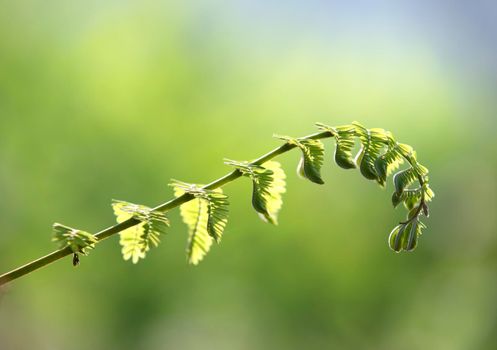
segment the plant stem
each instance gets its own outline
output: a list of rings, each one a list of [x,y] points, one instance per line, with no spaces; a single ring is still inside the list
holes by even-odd
[[[6,273],[0,276],[0,286],[23,276],[73,253],[70,247],[65,247],[30,262]],[[98,241],[100,241],[124,230],[140,223],[137,219],[132,218],[107,228],[95,234]],[[280,155],[296,147],[295,144],[285,143],[279,147],[252,161],[251,164],[255,164],[259,165]],[[153,208],[154,211],[166,212],[194,198],[191,194],[186,193]],[[239,170],[235,170],[222,177],[204,186],[203,189],[213,189],[218,188],[242,176],[242,174]],[[301,139],[320,139],[332,137],[335,135],[330,131],[323,131],[300,138]]]

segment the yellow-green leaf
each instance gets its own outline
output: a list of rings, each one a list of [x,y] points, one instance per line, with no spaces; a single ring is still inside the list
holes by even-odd
[[[69,246],[73,253],[82,253],[86,255],[89,251],[89,250],[94,248],[97,241],[96,237],[90,233],[77,229],[72,228],[58,223],[53,223],[53,234],[52,241],[59,243],[59,247],[62,248]]]
[[[145,206],[121,201],[114,200],[112,205],[118,223],[125,221],[133,217],[141,222],[120,232],[120,242],[122,255],[124,260],[131,260],[135,265],[140,259],[144,259],[151,246],[157,247],[160,242],[160,235],[165,233],[167,226],[169,226],[169,222],[164,213],[151,211],[153,210]]]
[[[277,215],[282,206],[282,195],[286,190],[286,181],[285,183],[286,176],[279,162],[273,161],[268,161],[261,166],[269,171],[266,171],[258,177],[257,184],[254,184],[254,195],[259,203],[258,207],[254,206],[259,213],[261,218],[266,221],[276,225],[278,221],[277,219]]]
[[[321,177],[320,171],[323,163],[324,155],[324,147],[323,143],[319,140],[308,139],[306,140],[298,141],[298,145],[302,152],[302,156],[298,165],[297,172],[301,177],[306,178],[312,182],[319,184],[325,184]]]
[[[282,194],[286,191],[285,184],[286,176],[279,162],[273,161],[268,161],[260,165],[251,164],[247,162],[240,162],[228,160],[224,163],[236,167],[245,176],[249,177],[252,181],[253,186],[252,191],[252,205],[262,219],[267,222],[277,225],[277,215],[282,205]]]
[[[190,264],[196,265],[201,261],[211,248],[214,239],[219,242],[227,222],[228,210],[228,204],[227,197],[223,194],[221,189],[217,189],[212,191],[205,190],[197,186],[176,181],[171,184],[174,188],[175,196],[180,196],[186,192],[192,194],[194,198],[180,206],[180,212],[183,220],[189,230],[187,246],[187,259]]]

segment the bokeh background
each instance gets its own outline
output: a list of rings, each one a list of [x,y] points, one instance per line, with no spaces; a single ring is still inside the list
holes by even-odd
[[[0,349],[394,349],[494,349],[497,342],[497,172],[496,168],[497,8],[495,1],[147,1],[0,1],[0,273],[54,250],[50,238],[53,221],[94,232],[112,224],[111,197],[154,206],[173,196],[167,185],[170,177],[202,184],[228,172],[222,158],[251,159],[279,145],[272,133],[300,136],[313,132],[315,121],[336,125],[358,120],[369,127],[384,127],[417,149],[420,161],[430,168],[435,197],[426,229],[415,254],[395,254],[387,248],[387,234],[404,213],[390,207],[391,184],[385,192],[355,172],[342,170],[332,163],[332,142],[327,142],[327,160],[323,172],[325,187],[297,179],[294,169],[299,156],[295,151],[280,158],[288,174],[288,189],[278,228],[262,223],[250,206],[250,182],[240,180],[224,187],[231,198],[231,217],[223,240],[198,267],[187,266],[184,253],[187,232],[176,210],[171,212],[172,227],[159,248],[137,265],[122,261],[117,236],[102,243],[76,270],[67,258],[8,285],[0,295]]]

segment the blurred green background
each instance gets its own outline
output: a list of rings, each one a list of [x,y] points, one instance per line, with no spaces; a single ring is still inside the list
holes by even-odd
[[[176,210],[171,212],[172,227],[162,244],[137,265],[122,261],[116,235],[104,242],[76,269],[65,259],[12,283],[0,295],[0,349],[452,349],[494,349],[497,341],[497,199],[496,129],[497,81],[497,5],[491,1],[355,1],[61,1],[0,1],[0,269],[2,273],[51,251],[51,224],[55,221],[94,232],[112,224],[111,197],[154,206],[173,196],[167,185],[170,177],[203,184],[229,171],[221,159],[251,159],[279,145],[272,133],[300,136],[313,132],[316,120],[335,126],[357,120],[369,127],[390,129],[398,139],[415,147],[421,162],[431,170],[431,184],[437,195],[416,253],[395,255],[387,246],[387,234],[404,213],[390,206],[391,185],[384,191],[355,172],[342,170],[332,163],[332,142],[327,142],[327,160],[323,172],[325,187],[298,179],[294,169],[299,156],[295,151],[280,158],[288,174],[288,188],[278,228],[262,223],[250,206],[250,182],[240,180],[224,187],[232,202],[230,220],[223,240],[198,267],[187,266],[184,253],[187,231]]]

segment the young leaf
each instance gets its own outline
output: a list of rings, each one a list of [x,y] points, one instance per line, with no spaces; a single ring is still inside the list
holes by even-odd
[[[355,144],[354,135],[355,137],[355,128],[352,124],[347,126],[337,127],[337,131],[335,135],[336,143],[336,147],[334,157],[336,162],[341,168],[346,169],[352,169],[357,167],[354,158],[352,154],[352,150]]]
[[[120,242],[122,255],[124,260],[132,260],[133,264],[136,264],[140,259],[144,259],[146,255],[146,246],[143,239],[145,222],[142,222],[134,226],[120,232]],[[114,200],[112,204],[113,210],[116,217],[116,221],[119,223],[125,221],[134,216],[135,211],[139,210],[140,206],[122,201]]]
[[[286,190],[286,176],[279,162],[273,161],[266,162],[261,165],[254,165],[247,162],[239,162],[230,160],[226,160],[226,164],[236,167],[245,176],[249,177],[252,181],[253,186],[252,191],[252,204],[254,208],[258,213],[262,220],[277,225],[277,215],[282,206],[282,195]]]
[[[325,184],[321,177],[320,171],[323,163],[324,155],[324,145],[320,140],[308,139],[298,139],[287,136],[282,136],[274,135],[277,137],[288,142],[289,143],[297,146],[302,152],[302,156],[297,167],[297,171],[298,175],[311,181],[318,184]]]
[[[390,137],[389,133],[384,130],[379,128],[367,129],[357,122],[353,122],[353,124],[356,128],[356,132],[359,136],[362,146],[356,158],[356,162],[359,166],[361,174],[366,178],[371,180],[375,180],[382,184],[382,180],[378,175],[375,165],[376,160],[379,158],[381,151],[388,142]]]
[[[88,254],[90,250],[94,248],[97,240],[93,234],[80,230],[69,227],[58,223],[53,223],[53,234],[52,241],[59,243],[59,247],[62,248],[69,246],[73,253],[83,253],[84,255]]]
[[[169,221],[164,213],[157,212],[145,206],[130,203],[122,201],[114,200],[112,206],[118,223],[125,221],[132,217],[142,222],[134,226],[120,232],[120,243],[122,247],[123,260],[130,260],[135,264],[141,259],[145,258],[147,253],[153,245],[157,247],[160,242],[160,235],[166,233],[166,229],[169,225]]]
[[[185,203],[180,209],[184,222],[189,226],[189,233],[186,252],[187,252],[188,261],[190,264],[197,265],[209,251],[212,244],[212,239],[207,230],[208,210],[206,201],[201,198],[196,198],[188,203]]]
[[[414,219],[406,223],[400,224],[394,228],[390,234],[389,239],[389,244],[390,248],[396,252],[399,252],[403,250],[408,252],[412,251],[416,248],[418,239],[422,233],[421,229],[426,228],[424,224],[416,219]]]
[[[399,224],[390,233],[388,241],[389,241],[389,247],[396,252],[400,252],[402,249],[403,242],[404,238],[404,233],[406,226],[403,224]]]
[[[406,209],[411,210],[420,202],[423,194],[421,188],[416,188],[418,189],[411,189],[413,190],[408,189],[401,192],[401,197],[403,202]]]
[[[374,162],[376,172],[378,176],[378,181],[380,185],[385,186],[386,181],[387,177],[403,163],[404,159],[400,153],[395,145],[389,145],[389,147],[385,153],[376,159],[375,164]]]
[[[180,206],[180,212],[183,220],[189,229],[189,233],[186,252],[189,264],[197,265],[209,251],[212,244],[213,239],[219,244],[228,218],[228,204],[227,196],[223,194],[221,189],[211,190],[207,190],[202,188],[198,185],[189,184],[177,181],[173,181],[170,186],[173,186],[176,197],[180,196],[186,192],[191,194],[194,198]]]
[[[140,224],[125,230],[120,233],[120,238],[119,242],[122,247],[121,251],[124,260],[131,260],[133,264],[137,264],[140,259],[144,259],[146,256],[146,252],[148,248],[143,242],[144,229],[143,228],[144,224],[140,222]]]
[[[80,262],[79,257],[79,253],[82,253],[84,255],[88,255],[89,251],[94,248],[97,241],[95,236],[87,232],[76,229],[74,229],[58,223],[53,224],[53,236],[52,241],[59,243],[60,248],[64,248],[67,246],[69,246],[73,253],[73,261],[72,259],[73,266],[77,266]]]
[[[317,184],[325,184],[321,177],[320,170],[323,163],[324,155],[324,146],[322,142],[318,140],[309,139],[299,142],[302,152],[302,156],[298,168],[298,172],[302,177],[307,179]]]
[[[391,200],[392,204],[394,208],[398,206],[402,201],[402,193],[393,192]]]
[[[415,249],[417,245],[417,240],[420,233],[418,233],[419,229],[418,221],[416,220],[415,220],[409,224],[408,227],[409,232],[405,245],[404,249],[407,251],[411,251]]]
[[[398,143],[397,146],[402,155],[411,162],[415,163],[417,156],[416,158],[416,153],[413,148],[409,145],[401,143]]]
[[[429,202],[434,198],[435,194],[426,181],[423,185],[424,198],[425,202]]]
[[[355,144],[355,125],[347,125],[335,127],[334,128],[321,123],[316,123],[319,129],[324,131],[328,131],[335,137],[336,145],[334,156],[335,161],[337,165],[344,169],[351,169],[356,168],[356,164],[354,158],[352,154],[352,150]]]
[[[417,179],[417,175],[415,171],[412,167],[410,167],[395,174],[393,178],[393,182],[395,187],[395,191],[399,194],[401,194],[404,190],[406,188],[410,185]]]
[[[210,236],[218,243],[219,243],[222,237],[223,232],[227,223],[228,215],[228,204],[227,196],[218,192],[214,192],[208,196],[208,215],[207,230]]]
[[[253,195],[254,209],[255,207],[260,216],[265,221],[277,225],[277,215],[282,206],[282,195],[286,190],[286,176],[279,162],[273,161],[268,161],[261,166],[265,169],[257,174],[260,174],[254,178]]]

